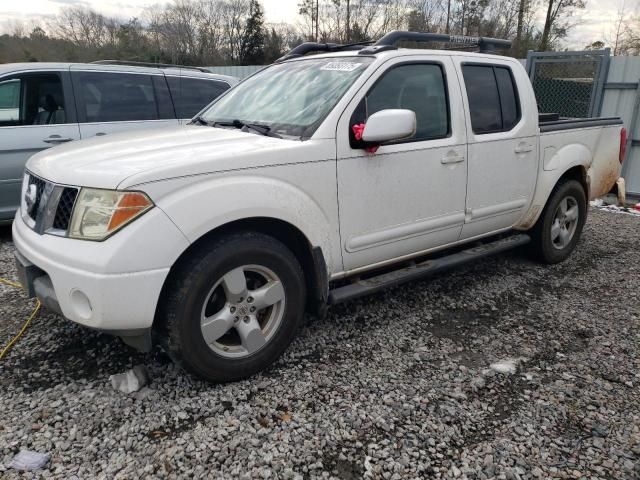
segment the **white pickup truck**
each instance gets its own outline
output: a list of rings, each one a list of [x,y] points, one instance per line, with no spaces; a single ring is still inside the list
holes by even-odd
[[[190,126],[119,134],[79,141],[39,153],[29,160],[23,183],[21,208],[13,225],[18,271],[28,293],[73,322],[121,336],[127,343],[145,351],[158,342],[177,362],[208,381],[227,381],[248,376],[273,363],[292,341],[305,311],[320,314],[330,305],[430,274],[483,256],[528,243],[539,259],[550,264],[566,259],[578,242],[587,214],[588,200],[606,194],[618,180],[626,135],[619,118],[539,120],[534,92],[524,69],[517,60],[489,53],[504,41],[474,38],[482,53],[396,48],[397,41],[450,40],[440,35],[392,32],[371,46],[304,44],[278,62],[238,84],[194,118]]]

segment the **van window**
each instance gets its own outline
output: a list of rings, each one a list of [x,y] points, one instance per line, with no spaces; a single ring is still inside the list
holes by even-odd
[[[157,120],[160,116],[151,75],[96,72],[75,72],[74,77],[74,85],[79,104],[79,114],[81,122],[107,122]]]
[[[350,125],[366,122],[366,119],[376,112],[386,109],[406,109],[414,111],[416,115],[416,135],[407,141],[421,141],[446,137],[450,131],[449,111],[447,89],[443,72],[441,66],[437,64],[407,64],[397,66],[391,69],[383,75],[367,94],[354,113]],[[350,132],[352,148],[360,148],[351,132]]]
[[[509,68],[489,65],[464,65],[462,69],[466,88],[472,126],[474,133],[478,134],[491,133],[511,130],[518,122],[520,118],[520,105],[514,80]]]
[[[177,116],[184,119],[191,118],[220,95],[230,88],[228,84],[220,81],[183,77],[167,77],[172,97],[174,101]]]
[[[15,122],[19,120],[19,109],[21,80],[16,78],[0,82],[0,122]]]
[[[35,125],[67,124],[67,118],[61,78],[57,73],[35,73],[18,75],[0,82],[0,126]]]

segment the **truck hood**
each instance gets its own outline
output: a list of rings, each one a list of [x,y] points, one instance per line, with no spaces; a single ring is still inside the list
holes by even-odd
[[[40,152],[32,157],[27,164],[27,169],[36,175],[56,183],[77,186],[112,189],[171,178],[281,163],[288,155],[282,155],[281,151],[295,149],[305,142],[263,136],[234,129],[218,128],[202,126],[184,126],[123,133],[73,142]]]

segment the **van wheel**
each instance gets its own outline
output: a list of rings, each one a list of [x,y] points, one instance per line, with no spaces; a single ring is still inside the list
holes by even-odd
[[[578,242],[586,219],[586,196],[582,186],[577,180],[569,180],[558,185],[553,192],[541,216],[532,231],[532,247],[535,257],[544,263],[553,264],[563,261],[571,254]]]
[[[258,233],[246,232],[227,235],[197,249],[172,273],[159,313],[162,335],[161,343],[176,362],[206,380],[218,382],[231,381],[247,377],[263,369],[275,361],[293,340],[303,314],[306,296],[304,275],[298,260],[288,248],[274,238]]]

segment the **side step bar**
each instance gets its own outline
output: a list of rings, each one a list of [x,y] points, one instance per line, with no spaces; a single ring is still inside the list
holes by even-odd
[[[423,278],[467,263],[478,259],[524,245],[532,241],[528,234],[516,234],[511,236],[460,251],[447,256],[434,259],[430,259],[400,269],[362,280],[358,280],[353,283],[329,291],[329,304],[335,304],[377,292],[381,290],[407,282]]]

